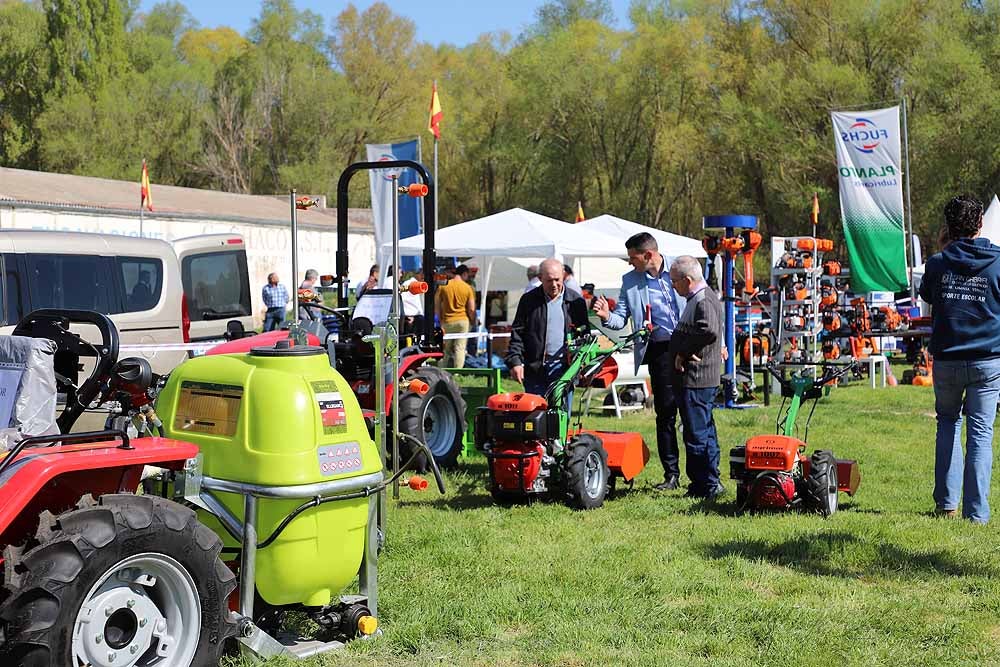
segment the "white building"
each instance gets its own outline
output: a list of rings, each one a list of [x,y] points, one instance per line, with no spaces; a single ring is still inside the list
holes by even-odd
[[[236,233],[245,239],[255,315],[262,309],[261,290],[270,272],[277,271],[287,287],[297,286],[303,276],[291,277],[290,206],[288,196],[246,195],[162,185],[152,183],[153,212],[143,211],[142,236],[170,241],[189,236],[216,233]],[[0,229],[55,230],[140,236],[140,185],[134,182],[5,168],[0,168]],[[320,207],[298,211],[299,271],[313,268],[322,273],[335,274],[336,228],[336,209],[325,209],[325,198],[319,198]],[[349,250],[351,285],[366,277],[376,257],[371,209],[349,209]]]

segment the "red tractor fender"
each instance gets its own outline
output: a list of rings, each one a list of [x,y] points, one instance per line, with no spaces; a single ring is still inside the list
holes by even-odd
[[[144,466],[149,465],[180,470],[187,460],[196,457],[199,451],[197,445],[167,438],[149,437],[130,440],[130,448],[124,449],[120,440],[71,445],[25,448],[0,476],[0,545],[18,544],[33,533],[38,523],[39,514],[46,510],[56,515],[73,507],[80,498],[89,493],[95,497],[110,493],[134,493],[138,488]]]
[[[241,353],[249,353],[253,347],[273,347],[279,340],[287,340],[289,336],[287,331],[279,330],[258,334],[253,336],[236,339],[211,348],[204,354],[211,355]],[[321,342],[318,337],[312,334],[307,334],[308,346],[320,346]]]

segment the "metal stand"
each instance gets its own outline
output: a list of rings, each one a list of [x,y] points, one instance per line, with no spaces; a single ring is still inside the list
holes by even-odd
[[[725,309],[725,344],[729,353],[724,365],[723,392],[723,401],[721,408],[738,409],[755,406],[737,404],[736,369],[736,360],[737,356],[735,332],[735,318],[737,298],[735,293],[734,276],[735,256],[729,252],[722,252],[723,266],[722,298]],[[723,231],[726,239],[731,239],[737,236],[744,230],[753,230],[757,228],[757,217],[750,215],[703,216],[703,228],[707,231]],[[751,337],[751,353],[753,347]]]

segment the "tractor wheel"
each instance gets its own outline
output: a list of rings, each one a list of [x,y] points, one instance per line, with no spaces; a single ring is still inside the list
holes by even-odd
[[[836,460],[832,452],[825,450],[815,451],[810,461],[810,473],[806,481],[805,502],[807,507],[827,517],[836,512],[839,505],[838,476]]]
[[[443,468],[454,467],[462,450],[466,424],[466,405],[459,388],[453,377],[444,370],[429,366],[420,366],[411,377],[421,380],[429,385],[429,391],[423,396],[411,391],[404,392],[399,399],[399,430],[424,442],[431,451],[438,466]],[[400,464],[405,463],[414,452],[413,445],[400,438]],[[422,455],[417,457],[413,468],[424,473],[428,468],[426,457]]]
[[[736,495],[735,502],[737,511],[742,512],[749,510],[749,492],[747,487],[741,483],[736,483]]]
[[[563,487],[567,501],[576,509],[592,509],[602,506],[608,489],[610,473],[607,462],[607,453],[600,439],[590,434],[581,434],[569,441],[563,468]]]
[[[33,667],[59,667],[85,665],[95,667],[163,665],[173,667],[207,667],[217,665],[228,641],[237,631],[229,616],[228,597],[236,585],[235,576],[218,557],[223,544],[217,535],[198,521],[193,510],[157,497],[124,494],[102,496],[98,505],[88,495],[73,509],[56,517],[44,512],[31,549],[25,552],[8,546],[3,563],[5,598],[0,610],[5,642],[0,652],[0,664]]]

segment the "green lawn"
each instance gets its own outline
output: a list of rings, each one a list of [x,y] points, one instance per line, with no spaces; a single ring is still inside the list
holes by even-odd
[[[812,444],[861,462],[863,481],[855,500],[842,496],[842,510],[829,520],[802,514],[739,516],[734,513],[732,483],[726,501],[707,507],[676,492],[660,493],[651,488],[663,475],[655,454],[632,492],[621,494],[599,510],[583,513],[545,502],[506,510],[493,505],[486,491],[484,460],[474,459],[447,475],[448,494],[403,492],[403,501],[390,507],[387,545],[380,562],[382,638],[371,642],[354,642],[347,650],[308,661],[307,665],[507,665],[782,665],[1000,665],[1000,569],[997,526],[981,527],[931,516],[934,423],[932,390],[907,386],[875,391],[858,385],[838,389],[817,408],[811,435]],[[716,412],[723,453],[723,475],[728,479],[727,450],[751,434],[772,432],[777,404],[767,409]],[[588,424],[602,429],[639,429],[655,450],[652,412],[616,419],[594,417]]]

